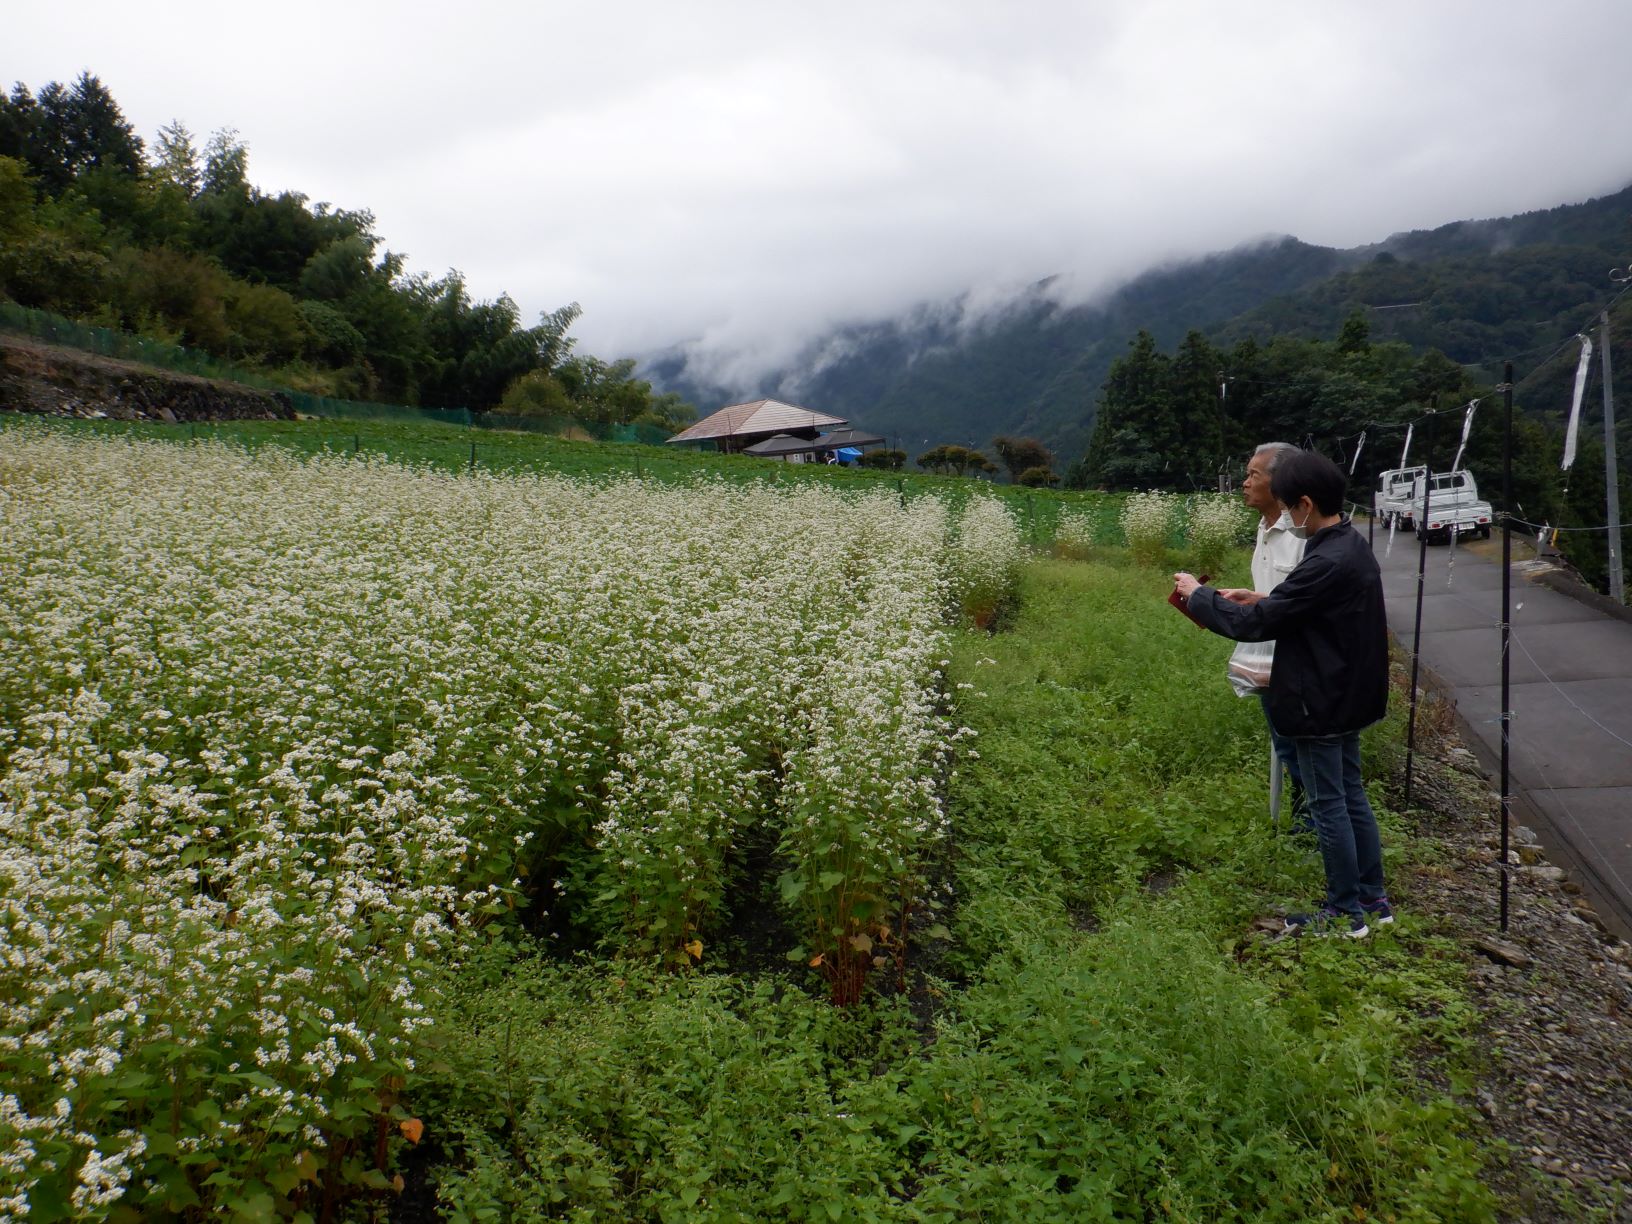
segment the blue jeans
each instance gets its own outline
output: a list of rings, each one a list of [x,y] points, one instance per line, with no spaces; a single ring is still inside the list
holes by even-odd
[[[1327,887],[1326,905],[1350,915],[1361,915],[1363,905],[1377,902],[1385,896],[1379,831],[1361,779],[1359,732],[1341,735],[1310,737],[1292,737],[1323,860]]]
[[[1274,752],[1290,779],[1292,796],[1289,826],[1294,833],[1315,832],[1315,825],[1310,816],[1294,741],[1278,732],[1271,721],[1262,694],[1259,701],[1268,726]]]

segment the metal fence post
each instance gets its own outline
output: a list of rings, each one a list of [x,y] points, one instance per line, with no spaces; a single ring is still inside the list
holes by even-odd
[[[1417,573],[1416,616],[1412,656],[1404,802],[1406,807],[1411,806],[1412,798],[1416,722],[1419,700],[1420,648],[1422,633],[1422,617],[1433,468],[1433,450],[1436,407],[1428,413],[1427,440],[1425,450],[1425,485],[1422,512],[1417,524],[1419,535],[1419,561]]]
[[[1608,530],[1608,594],[1618,603],[1625,604],[1624,565],[1621,546],[1620,505],[1619,500],[1617,450],[1611,355],[1612,339],[1608,309],[1602,313],[1601,338],[1601,358],[1603,381],[1606,507]]]
[[[1511,720],[1510,688],[1511,536],[1507,520],[1510,516],[1511,496],[1513,385],[1513,363],[1507,362],[1504,370],[1503,511],[1501,650],[1500,666],[1502,699],[1501,732],[1500,930],[1507,932],[1509,917],[1509,835],[1511,799],[1509,781],[1510,724]]]

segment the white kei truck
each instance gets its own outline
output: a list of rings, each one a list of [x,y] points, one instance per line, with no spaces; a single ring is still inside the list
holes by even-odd
[[[1430,478],[1426,466],[1386,470],[1380,474],[1376,497],[1376,515],[1383,524],[1412,530],[1430,542],[1450,542],[1453,538],[1476,533],[1482,538],[1490,538],[1493,510],[1489,503],[1481,499],[1472,473],[1464,469],[1435,473]],[[1426,520],[1421,519],[1426,494],[1428,515]]]

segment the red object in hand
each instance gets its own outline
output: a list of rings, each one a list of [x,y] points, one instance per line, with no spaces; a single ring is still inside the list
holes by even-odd
[[[1200,627],[1207,627],[1190,612],[1187,599],[1180,596],[1175,588],[1169,593],[1168,602]],[[1210,576],[1204,574],[1199,577],[1199,585],[1206,585],[1210,580]]]

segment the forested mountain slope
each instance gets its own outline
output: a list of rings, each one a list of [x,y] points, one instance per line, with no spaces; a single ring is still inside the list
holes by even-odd
[[[1375,337],[1443,351],[1455,361],[1491,369],[1504,358],[1539,357],[1574,333],[1613,287],[1606,273],[1632,259],[1632,187],[1599,199],[1506,218],[1456,222],[1435,229],[1397,234],[1370,246],[1338,251],[1284,238],[1145,273],[1093,305],[1060,307],[1047,280],[1031,287],[1002,310],[972,320],[967,300],[924,306],[899,319],[841,330],[813,341],[800,361],[753,388],[719,387],[695,376],[678,350],[648,362],[652,379],[706,406],[750,393],[780,396],[833,412],[896,438],[909,453],[942,441],[981,446],[1000,433],[1037,436],[1067,465],[1084,452],[1092,433],[1100,390],[1112,365],[1142,328],[1166,349],[1195,329],[1227,347],[1248,335],[1333,338],[1355,308],[1369,310]]]

